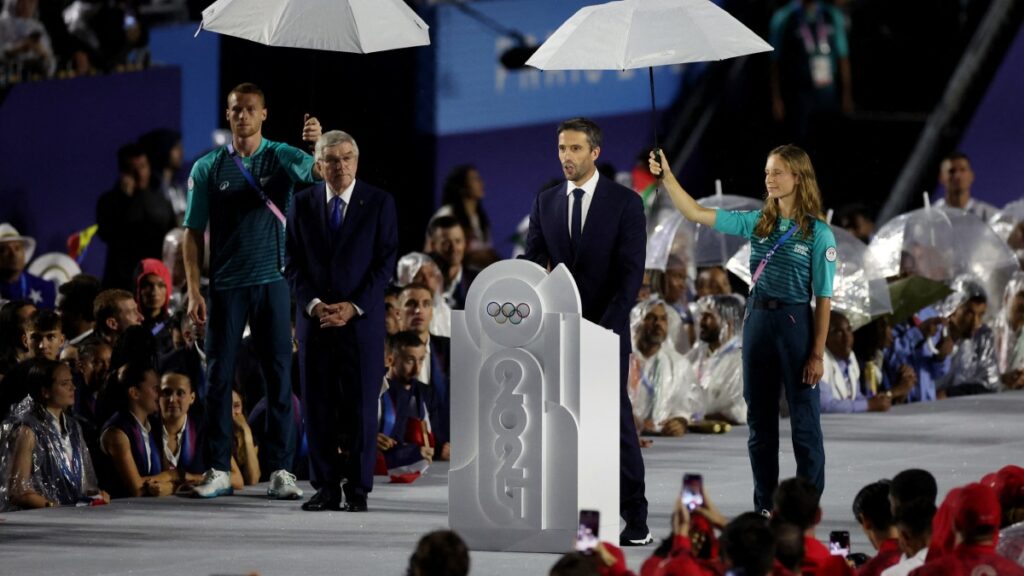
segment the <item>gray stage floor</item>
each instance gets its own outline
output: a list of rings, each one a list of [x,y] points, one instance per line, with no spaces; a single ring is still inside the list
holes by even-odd
[[[303,513],[296,503],[266,501],[257,487],[234,496],[205,502],[179,498],[121,500],[105,507],[52,509],[0,515],[0,574],[134,575],[159,574],[299,574],[402,575],[416,540],[427,531],[446,526],[447,501],[446,466],[438,465],[412,486],[381,484],[374,489],[370,514]],[[1024,464],[1024,393],[1018,392],[896,408],[889,414],[836,415],[823,417],[828,462],[823,524],[819,528],[819,538],[836,528],[850,530],[855,550],[870,551],[850,512],[852,498],[861,486],[909,467],[927,468],[937,476],[941,493],[1009,463]],[[668,517],[682,471],[703,472],[707,491],[727,516],[750,509],[751,482],[746,451],[746,428],[736,428],[728,435],[659,439],[645,453],[652,528],[657,538],[667,533]],[[473,552],[472,573],[481,575],[546,574],[556,555]],[[781,457],[783,478],[795,473],[791,447],[784,445]],[[630,566],[636,570],[652,548],[627,550]],[[782,421],[783,434],[788,435],[788,421]]]

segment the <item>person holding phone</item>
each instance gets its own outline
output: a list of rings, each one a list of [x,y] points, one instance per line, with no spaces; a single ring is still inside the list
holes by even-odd
[[[663,184],[677,209],[689,220],[725,233],[751,239],[751,292],[747,302],[743,339],[744,398],[748,405],[749,455],[753,474],[755,510],[768,514],[772,507],[772,497],[779,480],[779,389],[783,386],[791,415],[793,441],[798,476],[810,480],[821,494],[825,484],[825,456],[820,421],[820,394],[815,388],[824,373],[823,357],[828,330],[837,254],[835,237],[821,217],[821,199],[814,168],[806,152],[791,144],[772,149],[765,165],[766,200],[763,209],[748,212],[706,208],[695,202],[670,171],[663,152],[650,154],[650,170],[657,176],[663,175]],[[813,311],[809,302],[815,298]]]

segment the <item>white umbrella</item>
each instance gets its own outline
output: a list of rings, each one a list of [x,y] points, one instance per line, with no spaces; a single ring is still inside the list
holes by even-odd
[[[646,268],[664,270],[670,256],[674,256],[681,261],[690,262],[697,268],[712,266],[724,266],[730,257],[738,251],[746,242],[743,238],[724,234],[702,225],[693,223],[687,220],[678,211],[673,210],[671,214],[655,227],[648,238]],[[721,208],[729,210],[754,210],[762,208],[763,202],[753,198],[719,193],[696,200],[699,204],[708,208]]]
[[[729,14],[708,0],[621,0],[582,8],[554,32],[527,61],[527,65],[543,70],[622,70],[648,67],[653,110],[654,106],[653,66],[720,60],[772,50],[770,45]]]
[[[202,11],[203,19],[200,28],[272,46],[289,47],[353,53],[368,53],[409,47],[429,45],[428,25],[401,0],[218,0]]]
[[[831,226],[837,244],[838,260],[833,285],[832,307],[846,316],[853,330],[868,324],[873,318],[893,312],[891,297],[887,282],[881,266],[867,245],[846,230],[835,226]],[[725,267],[749,285],[751,281],[750,245],[748,241],[729,261]]]

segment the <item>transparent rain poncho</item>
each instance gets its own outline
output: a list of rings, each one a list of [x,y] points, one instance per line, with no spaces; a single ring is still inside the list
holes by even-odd
[[[96,475],[80,427],[74,418],[66,414],[62,415],[65,434],[61,433],[58,422],[52,415],[27,396],[23,401],[14,406],[10,415],[0,426],[0,511],[19,510],[13,500],[24,494],[35,493],[61,505],[73,505],[98,492]],[[23,440],[28,430],[34,435],[35,445],[31,454],[30,472],[27,477],[19,474],[16,450],[21,437]]]
[[[664,270],[671,256],[691,264],[690,277],[694,277],[694,269],[711,266],[722,266],[747,242],[742,237],[727,235],[705,226],[688,221],[676,210],[658,224],[651,233],[648,240],[646,268]],[[699,205],[709,208],[722,208],[728,210],[758,210],[764,204],[758,199],[733,195],[717,194],[698,199]]]
[[[436,336],[451,337],[451,308],[445,300],[442,294],[444,287],[444,280],[440,270],[436,263],[429,255],[419,252],[410,252],[399,259],[396,265],[396,286],[403,287],[414,282],[423,283],[431,289],[433,297],[433,316],[429,326],[429,332]]]
[[[1024,314],[1024,272],[1016,272],[1011,278],[1004,291],[1002,309],[993,324],[996,342],[996,352],[999,368],[1001,372],[1024,369],[1024,331],[1019,327],[1014,329],[1013,324],[1016,319],[1018,323]]]
[[[678,333],[680,318],[673,308],[660,298],[652,297],[636,305],[630,313],[630,325],[634,346],[631,365],[628,392],[633,408],[634,415],[639,421],[651,420],[656,429],[660,429],[669,419],[678,418],[691,419],[692,409],[687,403],[689,386],[684,377],[689,371],[684,356],[676,351],[671,336]],[[668,336],[654,355],[645,359],[636,346],[644,319],[650,311],[658,305],[664,306],[668,321]]]
[[[708,414],[720,415],[734,424],[745,424],[747,408],[743,395],[742,334],[744,310],[744,300],[736,295],[717,295],[701,297],[696,304],[700,315],[694,319],[697,323],[704,314],[712,314],[717,318],[720,328],[718,349],[712,354],[708,344],[702,341],[686,355],[691,372],[687,378],[690,383],[688,405],[694,409],[693,420],[699,420]]]
[[[983,325],[972,335],[957,342],[950,358],[950,368],[946,375],[935,383],[938,390],[946,390],[968,384],[980,384],[990,391],[998,391],[1000,384],[999,373],[996,360],[995,337],[991,327]],[[958,308],[973,298],[985,297],[991,307],[991,299],[987,297],[984,285],[980,279],[971,275],[961,275],[955,279],[951,285],[952,293],[936,306],[936,311],[943,317],[949,318]]]

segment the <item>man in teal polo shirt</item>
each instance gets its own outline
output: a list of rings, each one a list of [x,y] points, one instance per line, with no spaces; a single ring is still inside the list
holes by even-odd
[[[291,401],[290,369],[292,349],[289,288],[282,274],[284,263],[284,216],[290,204],[294,184],[310,184],[317,175],[312,156],[291,146],[262,138],[261,127],[267,116],[264,94],[256,85],[245,83],[234,88],[229,94],[226,114],[232,133],[232,142],[203,156],[194,164],[188,183],[188,208],[185,216],[184,255],[189,297],[189,316],[200,326],[207,325],[206,348],[208,366],[207,383],[206,433],[211,467],[193,493],[199,497],[210,498],[233,493],[230,484],[232,437],[231,393],[237,354],[247,321],[250,326],[267,383],[267,428],[261,449],[272,472],[267,496],[274,498],[297,499],[303,494],[295,485],[295,478],[289,471],[294,455],[294,430]],[[209,261],[209,302],[200,294],[200,260],[207,224],[210,232]],[[322,132],[318,120],[306,117],[302,139],[314,144]]]

